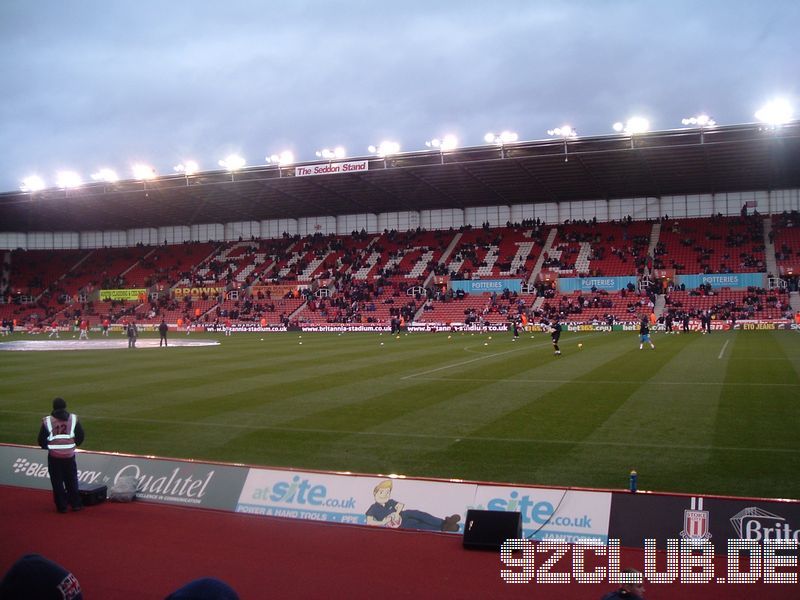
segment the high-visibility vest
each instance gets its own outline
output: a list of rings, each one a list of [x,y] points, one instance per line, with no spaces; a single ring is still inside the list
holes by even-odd
[[[70,458],[74,456],[76,445],[74,436],[77,422],[77,415],[71,413],[67,421],[48,416],[44,417],[43,421],[48,433],[47,444],[51,456],[59,458]]]

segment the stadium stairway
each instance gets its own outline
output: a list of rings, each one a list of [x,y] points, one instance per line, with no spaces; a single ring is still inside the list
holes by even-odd
[[[558,227],[553,227],[550,231],[541,252],[533,269],[527,283],[530,285],[534,284],[542,269],[545,258],[552,250],[552,247],[558,233]]]
[[[648,249],[648,256],[655,257],[655,251],[659,241],[661,228],[661,224],[662,223],[658,222],[653,224],[650,237],[650,241]]]
[[[779,275],[779,272],[776,258],[774,242],[771,240],[772,226],[772,218],[768,216],[763,219],[763,225],[765,252],[765,262],[768,274],[775,276]]]
[[[800,292],[792,291],[789,295],[790,301],[789,299],[790,305],[795,313],[800,313]]]
[[[666,303],[666,294],[656,294],[656,300],[654,306],[654,313],[656,318],[660,318],[663,314]]]

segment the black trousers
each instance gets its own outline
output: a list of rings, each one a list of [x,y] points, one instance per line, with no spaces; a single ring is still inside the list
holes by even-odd
[[[54,502],[59,511],[65,511],[69,503],[74,509],[82,506],[78,486],[77,464],[75,458],[54,458],[48,454],[48,467],[53,493]]]

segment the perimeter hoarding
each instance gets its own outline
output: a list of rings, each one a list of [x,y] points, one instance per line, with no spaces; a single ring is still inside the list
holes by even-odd
[[[423,530],[442,531],[446,520],[458,515],[457,527],[443,530],[454,533],[462,531],[467,509],[479,509],[522,513],[524,535],[533,539],[559,539],[573,542],[577,539],[593,539],[607,542],[611,499],[611,493],[505,486],[494,486],[470,483],[280,471],[264,469],[252,469],[248,477],[237,507],[238,512],[324,521]]]
[[[382,527],[460,533],[468,509],[521,512],[524,535],[535,540],[561,540],[594,539],[607,542],[612,496],[609,492],[493,485],[461,482],[271,469],[89,452],[83,451],[77,457],[80,482],[112,486],[120,477],[133,476],[137,482],[136,500],[140,501],[207,508],[260,515]],[[50,490],[46,450],[24,446],[0,445],[0,484]]]
[[[137,482],[137,499],[166,504],[185,505],[233,511],[241,489],[247,475],[248,468],[229,465],[218,465],[196,462],[155,459],[87,452],[80,452],[77,457],[80,482],[107,485],[110,489],[121,476],[133,476]],[[0,446],[0,484],[51,490],[47,463],[47,454],[46,450],[24,447]]]
[[[728,539],[740,539],[761,542],[765,540],[800,540],[800,501],[787,501],[689,496],[643,493],[614,493],[612,498],[609,538],[620,539],[623,547],[642,547],[644,538],[655,538],[658,548],[666,548],[666,539],[685,539],[691,541],[709,540],[716,548],[726,548]]]
[[[474,484],[469,484],[362,476],[355,476],[303,472],[292,472],[264,469],[251,469],[236,508],[238,512],[324,521],[409,529],[442,531],[444,519],[456,514],[463,520],[465,507],[474,496]],[[397,513],[397,518],[386,520],[392,513]]]

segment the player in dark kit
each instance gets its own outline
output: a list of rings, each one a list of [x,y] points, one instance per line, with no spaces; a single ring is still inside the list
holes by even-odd
[[[62,513],[66,512],[69,503],[75,512],[81,510],[82,504],[79,496],[77,468],[74,449],[84,441],[84,431],[76,415],[66,411],[66,402],[61,397],[53,399],[53,410],[51,414],[43,418],[38,437],[38,442],[41,447],[48,450],[48,467],[53,493],[53,497],[58,511]]]
[[[559,356],[562,354],[558,345],[562,329],[561,324],[556,320],[551,326],[551,338],[554,349],[554,355]]]
[[[163,318],[158,328],[159,334],[160,336],[159,347],[164,346],[168,346],[167,337],[168,330],[168,326]]]

